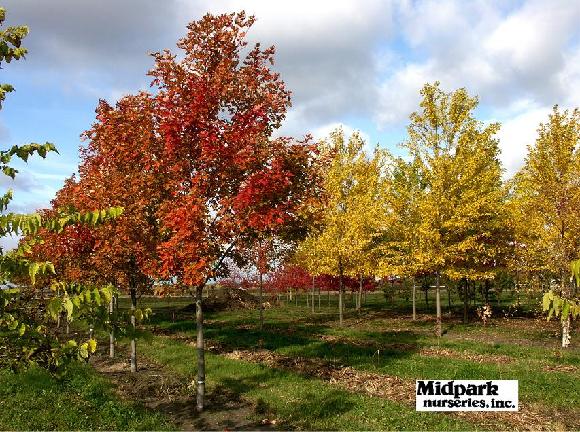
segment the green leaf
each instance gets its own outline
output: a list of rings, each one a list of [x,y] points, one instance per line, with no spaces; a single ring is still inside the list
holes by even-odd
[[[545,312],[549,310],[551,301],[550,296],[548,292],[546,292],[543,297],[543,311]]]
[[[16,320],[9,322],[8,327],[9,330],[15,330],[18,326],[19,322]]]
[[[81,344],[79,348],[79,354],[81,358],[86,359],[87,359],[89,355],[88,344],[86,341],[85,343]]]
[[[566,321],[570,312],[570,304],[568,301],[564,301],[564,303],[562,309],[562,314],[561,319],[563,322]]]
[[[47,311],[52,319],[56,320],[62,308],[62,299],[58,297],[51,299],[48,303],[47,307]]]
[[[96,210],[91,213],[91,224],[93,225],[97,225],[99,221],[100,214],[100,210]]]
[[[67,314],[67,320],[71,322],[72,318],[74,307],[73,303],[69,297],[66,297],[63,302],[63,307]]]
[[[134,315],[137,321],[139,321],[139,322],[143,320],[143,311],[140,309],[136,309],[134,313]]]
[[[35,279],[36,275],[38,272],[40,267],[39,263],[35,262],[29,265],[29,276],[33,285],[35,284]]]
[[[106,304],[107,302],[107,304],[111,301],[113,294],[113,287],[110,285],[104,286],[106,287],[101,288],[101,294],[104,298]]]
[[[88,352],[92,354],[93,353],[96,351],[97,343],[98,342],[94,339],[89,339],[88,344]]]
[[[90,289],[85,289],[84,293],[83,293],[85,301],[85,303],[90,304],[92,300],[91,293]]]

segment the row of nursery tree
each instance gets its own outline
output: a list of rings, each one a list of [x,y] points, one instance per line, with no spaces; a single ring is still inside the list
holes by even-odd
[[[537,143],[530,145],[525,165],[512,181],[503,182],[497,137],[499,124],[485,125],[473,116],[478,101],[463,89],[447,93],[437,83],[424,86],[420,107],[410,118],[405,157],[397,157],[378,147],[369,155],[359,133],[346,138],[340,129],[323,142],[275,136],[290,105],[290,93],[272,68],[275,48],[247,47],[246,34],[255,19],[242,14],[208,15],[190,24],[186,36],[178,42],[179,56],[167,50],[153,54],[155,65],[149,73],[153,90],[125,96],[113,105],[101,100],[96,108],[96,121],[83,136],[87,143],[82,149],[78,175],[67,180],[48,209],[27,218],[38,222],[33,229],[20,229],[24,236],[16,253],[2,255],[3,279],[26,283],[4,264],[14,257],[34,274],[44,269],[24,292],[42,298],[44,286],[52,288],[45,315],[55,320],[64,315],[67,322],[76,317],[89,322],[89,340],[79,344],[61,331],[51,334],[39,325],[50,349],[40,350],[37,338],[27,352],[51,354],[54,347],[83,359],[95,349],[94,329],[101,325],[110,331],[112,348],[116,330],[131,336],[131,369],[137,371],[135,324],[148,313],[138,308],[137,299],[142,293],[190,292],[195,299],[197,330],[197,409],[204,408],[205,376],[202,293],[209,281],[227,277],[230,264],[258,269],[260,290],[272,265],[299,265],[311,276],[334,276],[339,293],[341,325],[345,276],[361,282],[387,277],[411,279],[431,274],[436,280],[438,335],[441,331],[440,278],[462,282],[466,288],[473,281],[493,281],[499,271],[511,271],[521,280],[542,282],[540,289],[554,288],[546,305],[563,318],[563,346],[569,343],[570,318],[580,312],[570,277],[570,262],[580,255],[578,242],[580,186],[578,181],[580,113],[555,110],[538,131]],[[132,308],[127,318],[120,319],[113,303],[118,292],[130,294]],[[7,299],[1,312],[14,317],[13,303]],[[11,215],[1,220],[9,233]],[[4,33],[6,44],[16,42]]]

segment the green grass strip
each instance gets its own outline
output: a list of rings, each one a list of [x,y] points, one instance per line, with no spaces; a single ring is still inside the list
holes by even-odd
[[[80,364],[73,366],[62,380],[57,380],[45,371],[36,368],[16,374],[6,369],[0,369],[0,430],[170,430],[175,429],[163,415],[149,411],[135,404],[119,400],[112,392],[110,384],[100,377],[88,366]]]

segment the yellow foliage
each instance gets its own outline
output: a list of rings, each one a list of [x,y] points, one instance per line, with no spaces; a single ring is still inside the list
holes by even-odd
[[[379,234],[382,227],[381,219],[385,213],[382,209],[383,202],[381,198],[382,186],[381,170],[384,162],[384,153],[377,149],[371,159],[364,152],[364,142],[358,133],[354,133],[346,142],[343,131],[339,129],[330,134],[330,142],[321,143],[326,151],[334,154],[334,158],[325,175],[324,183],[325,197],[325,206],[321,209],[322,214],[320,227],[312,232],[299,247],[296,254],[297,260],[313,274],[323,274],[374,275],[373,243]]]
[[[511,264],[518,270],[523,270],[528,273],[548,272],[563,282],[568,276],[570,262],[580,256],[580,184],[578,176],[580,172],[580,113],[577,109],[570,113],[566,111],[560,112],[556,105],[547,123],[540,125],[535,145],[528,146],[528,154],[523,167],[517,174],[513,182],[513,192],[509,203],[516,236],[516,253]]]

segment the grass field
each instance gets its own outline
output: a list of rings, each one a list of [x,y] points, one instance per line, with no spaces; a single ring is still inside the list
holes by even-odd
[[[16,374],[6,369],[0,369],[0,430],[171,430],[175,428],[164,414],[152,412],[135,403],[121,400],[113,393],[111,384],[86,365],[76,365],[67,374],[66,378],[59,380],[51,376],[45,370],[31,369],[23,373]]]
[[[206,314],[208,410],[200,416],[193,411],[194,390],[190,385],[196,373],[194,315],[181,310],[191,300],[142,298],[141,305],[153,307],[154,315],[146,327],[153,335],[148,342],[139,341],[140,371],[133,377],[128,372],[123,340],[118,360],[94,364],[103,377],[82,367],[72,381],[62,384],[43,377],[43,388],[31,387],[20,395],[15,384],[2,387],[13,388],[11,397],[4,388],[3,399],[29,397],[42,403],[45,387],[47,396],[61,388],[60,400],[65,401],[69,392],[74,402],[65,408],[71,417],[98,407],[95,414],[87,414],[80,425],[67,424],[67,414],[62,418],[39,410],[34,424],[25,416],[13,419],[0,413],[0,425],[4,429],[64,428],[87,429],[156,429],[161,428],[204,429],[325,429],[374,430],[378,429],[417,430],[523,430],[527,429],[576,430],[580,428],[580,348],[576,329],[569,350],[559,349],[559,323],[541,318],[506,318],[497,315],[486,327],[475,319],[468,324],[461,323],[460,304],[452,304],[452,312],[444,315],[444,335],[439,341],[434,335],[433,301],[428,308],[420,301],[417,321],[411,321],[409,305],[403,298],[388,304],[382,294],[369,295],[361,313],[349,308],[343,328],[339,326],[334,297],[322,297],[321,308],[312,313],[302,296],[297,307],[294,301],[267,309],[264,330],[259,330],[257,310],[211,312]],[[414,409],[414,380],[429,379],[519,379],[520,412],[515,413],[419,413]],[[28,378],[2,373],[0,379],[9,383]],[[111,394],[106,379],[116,384],[117,395]]]

